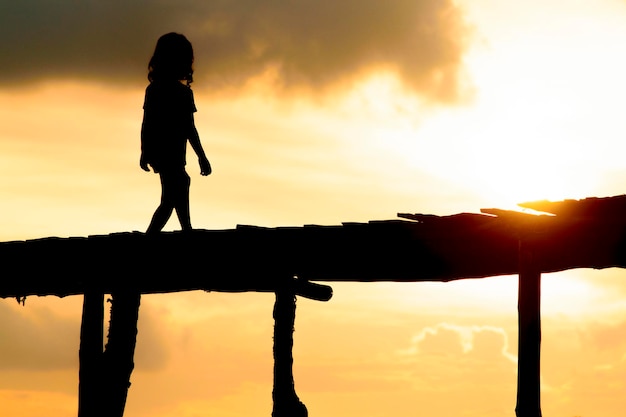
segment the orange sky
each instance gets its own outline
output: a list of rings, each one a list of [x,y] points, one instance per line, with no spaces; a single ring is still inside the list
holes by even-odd
[[[531,0],[387,1],[318,2],[300,1],[287,8],[242,0],[238,9],[229,2],[185,1],[173,9],[161,5],[145,11],[133,1],[118,5],[51,10],[44,1],[26,0],[16,3],[1,17],[0,100],[0,241],[145,230],[159,197],[158,178],[139,169],[139,139],[146,65],[157,37],[171,29],[186,33],[196,48],[196,124],[215,173],[204,179],[190,154],[192,222],[196,228],[220,229],[242,224],[278,226],[394,218],[397,212],[449,214],[489,207],[510,208],[523,201],[623,194],[626,184],[623,110],[626,106],[626,2],[619,0]],[[378,416],[489,417],[514,416],[517,344],[516,281],[514,276],[441,284],[334,284],[334,298],[327,303],[299,299],[294,346],[296,390],[312,416],[337,417]],[[265,416],[271,413],[273,296],[269,294],[180,293],[142,298],[135,368],[126,411],[127,417]],[[626,405],[626,287],[622,270],[579,270],[543,276],[542,406],[544,416],[621,416]],[[62,417],[76,415],[81,297],[28,299],[24,308],[11,299],[0,302],[0,400],[4,414],[19,417]]]

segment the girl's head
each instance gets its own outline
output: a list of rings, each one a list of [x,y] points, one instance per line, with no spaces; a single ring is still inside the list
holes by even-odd
[[[193,80],[193,64],[194,58],[192,45],[184,35],[172,32],[164,35],[158,39],[154,53],[149,62],[148,69],[148,78],[151,82],[157,80],[185,80],[189,85]]]

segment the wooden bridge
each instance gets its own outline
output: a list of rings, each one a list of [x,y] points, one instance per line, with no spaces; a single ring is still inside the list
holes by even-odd
[[[274,228],[240,226],[231,230],[174,232],[151,236],[136,232],[74,238],[52,238],[0,243],[0,256],[6,270],[19,271],[18,278],[0,281],[0,298],[14,297],[21,302],[28,296],[84,294],[79,361],[79,417],[119,417],[123,415],[133,364],[140,294],[197,290],[235,292],[258,291],[275,293],[273,417],[302,417],[308,413],[295,392],[292,368],[292,351],[296,295],[327,302],[332,296],[332,288],[319,282],[342,281],[442,281],[519,274],[519,323],[517,417],[541,417],[540,398],[540,273],[580,268],[626,267],[626,195],[613,197],[524,203],[519,206],[551,214],[537,215],[494,209],[483,209],[481,214],[464,213],[445,217],[417,214],[399,214],[400,219],[362,223],[345,223],[339,226],[313,226]],[[104,294],[112,294],[111,319],[106,346],[103,352]]]

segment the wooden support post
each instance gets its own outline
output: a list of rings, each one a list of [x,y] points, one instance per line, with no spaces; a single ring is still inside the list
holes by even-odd
[[[84,293],[81,328],[80,333],[79,362],[79,384],[78,407],[78,417],[98,417],[102,406],[100,399],[101,381],[101,363],[103,351],[104,294],[94,291]]]
[[[295,391],[293,372],[293,336],[295,319],[296,299],[293,289],[283,288],[276,291],[276,299],[273,314],[275,320],[274,333],[274,384],[272,396],[274,401],[272,417],[308,417],[308,412],[306,407],[299,399]]]
[[[519,282],[518,305],[518,381],[517,402],[515,411],[517,417],[541,417],[540,394],[540,355],[541,335],[540,312],[540,290],[541,274],[537,255],[528,239],[521,238],[519,246]]]
[[[111,313],[108,336],[104,354],[104,364],[105,368],[103,386],[103,402],[102,407],[104,411],[103,416],[110,417],[123,417],[132,372],[134,368],[134,354],[136,343],[138,314],[140,302],[140,293],[133,291],[112,293],[111,308]]]

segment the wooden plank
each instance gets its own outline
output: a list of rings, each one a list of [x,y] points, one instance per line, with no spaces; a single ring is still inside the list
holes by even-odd
[[[520,203],[519,207],[529,208],[533,210],[554,214],[560,216],[574,218],[578,218],[615,219],[622,219],[626,210],[626,195],[618,195],[620,196],[605,197],[601,198],[593,197],[577,200],[570,199],[561,201],[554,201],[544,200]]]

